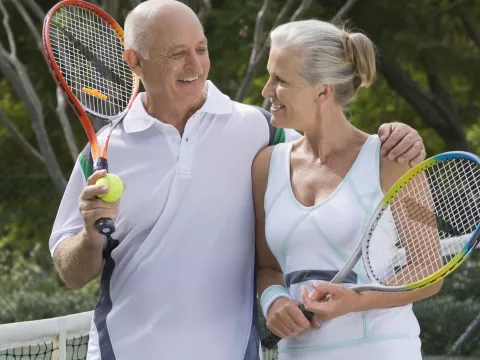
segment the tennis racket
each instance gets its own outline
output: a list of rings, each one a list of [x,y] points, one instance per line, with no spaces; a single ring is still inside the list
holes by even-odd
[[[374,212],[354,253],[340,272],[332,279],[331,283],[341,283],[354,268],[361,258],[368,278],[371,283],[353,286],[349,289],[359,292],[370,290],[392,292],[405,292],[423,288],[431,285],[451,274],[467,258],[480,242],[480,157],[464,152],[447,152],[426,160],[411,169],[389,189]],[[273,348],[281,338],[268,330],[262,339],[263,346]],[[312,319],[313,314],[300,305],[299,308],[308,319]]]
[[[97,6],[81,0],[64,0],[55,5],[46,16],[43,27],[43,46],[47,62],[53,76],[84,128],[89,141],[94,162],[94,170],[108,170],[107,152],[109,140],[113,131],[126,115],[132,104],[138,91],[139,80],[123,60],[123,30],[113,18]],[[101,149],[91,119],[95,118],[102,120],[109,124],[105,140]],[[113,233],[115,229],[113,219],[99,219],[97,226],[99,233],[107,235]]]

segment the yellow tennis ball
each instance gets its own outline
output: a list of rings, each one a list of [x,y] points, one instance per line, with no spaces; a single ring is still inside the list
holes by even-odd
[[[120,178],[116,174],[107,173],[107,175],[101,178],[96,181],[96,185],[108,186],[109,188],[108,192],[105,194],[98,195],[99,198],[106,202],[114,202],[120,199],[123,193],[124,189],[124,185]]]

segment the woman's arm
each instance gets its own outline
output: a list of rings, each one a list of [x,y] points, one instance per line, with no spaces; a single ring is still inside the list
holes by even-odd
[[[268,181],[268,175],[271,157],[274,146],[266,148],[259,152],[254,160],[252,167],[252,182],[256,224],[256,246],[258,271],[257,276],[257,288],[261,301],[264,314],[267,319],[267,328],[282,338],[286,338],[295,336],[310,327],[310,323],[298,308],[299,303],[291,299],[285,286],[283,273],[276,259],[273,255],[266,241],[265,234],[265,222],[264,199]],[[318,322],[314,319],[313,326],[318,327]]]
[[[314,289],[309,295],[306,289],[302,289],[302,298],[306,309],[314,313],[319,320],[326,321],[344,315],[348,313],[400,306],[406,305],[421,300],[437,293],[442,285],[438,283],[424,289],[403,293],[393,293],[373,291],[369,291],[358,293],[348,288],[341,284],[334,284],[327,282],[322,283],[313,284]],[[330,295],[327,301],[323,300]]]
[[[257,286],[258,294],[261,296],[266,289],[273,285],[278,285],[285,286],[282,271],[271,251],[266,241],[265,234],[265,222],[264,199],[268,181],[268,176],[271,156],[274,148],[272,145],[260,151],[255,158],[252,165],[252,183],[256,225],[255,229],[256,235],[256,244],[258,271],[257,280]]]

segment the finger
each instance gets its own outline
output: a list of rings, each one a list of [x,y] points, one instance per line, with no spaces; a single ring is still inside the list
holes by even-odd
[[[294,336],[298,334],[303,331],[303,327],[298,324],[295,318],[296,316],[300,316],[304,318],[305,321],[306,319],[301,311],[300,311],[297,306],[296,310],[295,308],[287,308],[286,311],[281,313],[280,320],[281,322],[288,331],[288,335],[289,337]],[[294,315],[293,311],[296,311],[300,314]]]
[[[329,293],[333,293],[342,292],[345,288],[345,286],[341,284],[332,283],[328,282],[317,282],[312,284],[313,289],[314,289],[321,292]]]
[[[87,211],[82,212],[82,216],[85,222],[89,224],[91,224],[96,223],[99,219],[104,218],[108,218],[113,220],[116,219],[117,215],[118,214],[114,211],[109,209],[97,209],[93,210]]]
[[[379,127],[378,132],[378,133],[380,141],[384,142],[389,136],[392,130],[392,124],[383,124]]]
[[[341,284],[335,284],[328,282],[319,283],[313,284],[314,291],[318,291],[320,293],[316,297],[324,296],[321,300],[317,300],[317,303],[324,303],[328,302],[332,299],[336,299],[340,296],[347,295],[350,291],[348,288]]]
[[[288,308],[289,314],[291,318],[295,323],[298,327],[300,327],[302,331],[309,328],[310,326],[310,322],[299,308],[296,306],[297,307]],[[304,291],[308,293],[304,287],[302,286],[301,292],[303,293]]]
[[[423,144],[424,143],[420,140],[413,142],[403,154],[399,154],[397,161],[401,164],[410,163],[410,161],[414,159],[424,148]],[[401,143],[405,142],[404,141],[408,136],[407,134],[407,136]],[[401,149],[399,152],[402,151]]]
[[[105,170],[97,170],[99,171],[95,171],[87,180],[87,185],[94,185],[99,178],[104,177],[107,173],[107,171]]]
[[[400,157],[401,157],[411,148],[414,143],[414,142],[411,135],[407,134],[404,138],[400,140],[392,150],[391,149],[387,156],[389,160],[393,161],[397,160],[398,161]]]
[[[388,138],[383,143],[381,149],[381,154],[385,156],[390,153],[390,152],[407,134],[408,133],[406,129],[402,129],[401,127],[394,127]]]
[[[268,318],[267,323],[267,327],[276,333],[279,337],[285,338],[293,336],[297,334],[297,330],[295,324],[289,317],[288,313],[285,308],[283,311],[279,311],[272,316]]]
[[[426,152],[424,148],[415,158],[410,161],[410,166],[413,167],[417,165],[424,160],[425,160],[426,156]]]
[[[289,333],[290,333],[288,329],[281,323],[280,322],[276,323],[274,323],[267,321],[266,326],[268,329],[281,338],[286,338],[290,337]]]
[[[302,298],[307,297],[308,297],[308,290],[305,288],[307,287],[301,286],[301,294]]]
[[[324,301],[328,300],[329,296],[329,293],[324,291],[319,291],[315,289],[309,294],[309,296],[310,300],[315,301]]]
[[[312,312],[316,315],[318,319],[322,320],[326,320],[328,319],[327,310],[327,303],[325,302],[319,302],[311,300],[308,296],[304,298],[304,305],[305,309]]]
[[[100,185],[87,185],[83,190],[80,197],[80,200],[89,200],[93,199],[99,195],[108,193],[108,187]]]
[[[385,156],[390,155],[391,151],[400,143],[407,134],[407,132],[406,131],[401,129],[395,128],[390,135],[387,140],[383,143],[381,153]]]
[[[94,197],[94,198],[87,200],[81,200],[79,204],[79,207],[80,211],[87,211],[97,209],[117,209],[119,204],[119,202],[108,203],[98,198]]]
[[[317,329],[321,328],[320,327],[320,323],[317,317],[316,316],[315,314],[311,319],[310,322],[313,327]]]
[[[325,290],[322,290],[322,287],[319,285],[323,283],[316,283],[312,284],[313,289],[312,292],[308,295],[311,301],[323,301],[328,300],[329,292]]]

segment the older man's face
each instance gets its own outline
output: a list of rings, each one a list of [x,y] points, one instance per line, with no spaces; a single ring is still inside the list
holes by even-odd
[[[204,35],[202,27],[197,18],[186,16],[168,19],[154,25],[152,29],[153,37],[149,54],[149,60],[144,61],[144,69],[143,80],[146,88],[150,93],[160,95],[167,100],[181,103],[196,102],[201,96],[210,68],[210,63],[207,46],[207,40]]]

